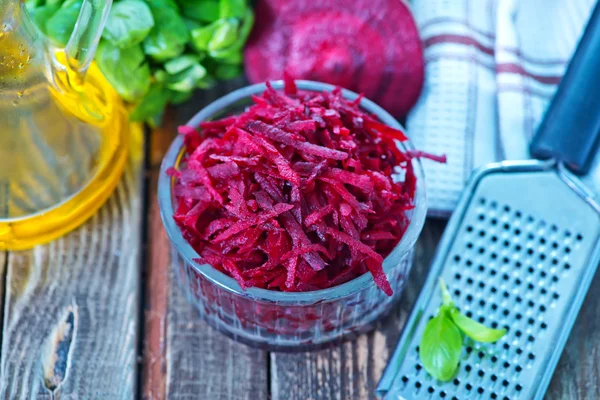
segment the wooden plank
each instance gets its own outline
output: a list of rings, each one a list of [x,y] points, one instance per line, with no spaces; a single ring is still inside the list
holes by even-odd
[[[600,291],[600,274],[596,274],[566,346],[553,377],[546,398],[550,400],[570,399],[574,400],[581,399],[600,399],[600,368],[598,362],[600,358],[600,300],[597,295]]]
[[[130,399],[135,396],[137,379],[137,324],[139,304],[139,272],[142,164],[141,143],[135,142],[132,160],[113,196],[94,216],[79,229],[56,241],[29,251],[10,253],[8,257],[6,294],[1,363],[0,397],[6,399],[45,398],[114,399]]]
[[[405,322],[425,280],[435,249],[446,223],[438,220],[428,220],[417,244],[414,265],[399,304],[394,312],[382,322],[376,331],[360,336],[356,341],[345,343],[341,346],[314,352],[307,352],[295,354],[270,353],[271,369],[271,392],[273,400],[309,400],[375,399],[374,390],[390,355],[393,351]]]
[[[142,382],[142,391],[144,399],[232,399],[264,399],[267,395],[267,358],[265,352],[249,348],[228,339],[208,326],[188,303],[171,274],[168,238],[161,223],[156,196],[156,183],[161,160],[176,133],[176,126],[189,120],[193,114],[210,102],[246,83],[242,78],[221,85],[209,91],[198,93],[195,98],[184,106],[173,109],[167,114],[163,127],[152,132],[150,151],[151,167],[150,202],[148,238],[148,263],[145,311],[145,335]]]

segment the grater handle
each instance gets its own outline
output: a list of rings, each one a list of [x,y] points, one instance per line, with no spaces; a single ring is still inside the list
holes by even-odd
[[[530,152],[533,157],[540,159],[554,158],[564,163],[574,172],[582,175],[588,172],[596,150],[600,144],[600,2],[597,2],[580,42],[550,106],[534,137],[530,147]]]

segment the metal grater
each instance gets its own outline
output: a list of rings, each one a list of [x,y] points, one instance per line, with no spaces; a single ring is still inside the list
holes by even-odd
[[[587,291],[600,261],[600,206],[597,199],[564,165],[579,173],[586,173],[597,146],[600,129],[600,99],[593,93],[600,85],[600,4],[595,7],[581,42],[549,110],[532,143],[531,153],[541,158],[551,157],[555,160],[505,162],[489,166],[474,174],[464,192],[443,236],[429,275],[395,351],[377,389],[377,394],[384,399],[464,399],[537,400],[543,397]],[[457,376],[450,382],[436,381],[421,367],[418,354],[418,346],[428,319],[434,316],[442,302],[438,287],[440,276],[445,280],[456,304],[466,315],[491,327],[505,327],[509,332],[496,344],[481,344],[466,341]]]

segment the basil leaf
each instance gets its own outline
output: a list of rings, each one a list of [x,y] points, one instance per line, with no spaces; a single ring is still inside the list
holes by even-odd
[[[210,55],[214,52],[225,49],[235,43],[238,36],[238,30],[239,22],[235,19],[229,19],[227,20],[221,20],[217,21],[216,26],[214,30],[211,38],[208,44],[208,49]]]
[[[83,2],[79,0],[78,1],[66,2],[48,19],[45,25],[45,31],[49,38],[56,43],[62,46],[66,45],[73,31]]]
[[[43,33],[47,35],[46,25],[48,20],[58,11],[60,5],[51,5],[51,4],[39,6],[30,6],[27,2],[27,9],[30,16],[39,30]]]
[[[154,25],[154,19],[150,9],[144,1],[140,0],[122,0],[112,5],[102,36],[115,45],[122,48],[131,46],[142,42]]]
[[[150,85],[150,69],[140,45],[135,45],[128,48],[122,49],[105,40],[101,40],[95,58],[98,65],[103,74],[123,99],[131,102],[135,102],[144,96],[148,90]]]
[[[180,6],[184,16],[200,22],[209,23],[219,19],[219,0],[179,0],[178,3]]]
[[[246,4],[246,0],[220,0],[220,18],[242,17],[247,7]]]
[[[185,70],[174,75],[169,76],[167,83],[167,87],[172,90],[182,92],[187,92],[197,88],[200,83],[207,73],[206,69],[202,65],[198,64],[194,64],[189,68]]]
[[[448,314],[450,309],[448,306],[442,306],[437,316],[427,322],[419,347],[419,354],[421,362],[428,373],[437,379],[444,381],[450,381],[454,376],[459,364],[462,347],[463,338],[460,331]]]
[[[232,79],[242,74],[242,67],[239,65],[223,64],[217,66],[214,72],[215,76],[219,79],[223,80],[227,80]]]
[[[185,92],[170,91],[171,95],[170,102],[175,105],[181,104],[182,103],[190,99],[193,94],[193,91]]]
[[[489,328],[477,322],[470,318],[463,315],[455,308],[450,311],[451,318],[461,331],[469,337],[479,342],[488,343],[496,342],[506,334],[506,329],[495,329]]]
[[[154,0],[149,2],[155,24],[143,43],[144,51],[157,61],[163,61],[167,59],[175,57],[183,53],[185,46],[189,39],[189,35],[188,30],[184,21],[180,15],[176,7],[173,2],[162,0],[160,1]]]
[[[161,114],[169,100],[170,94],[161,82],[155,82],[150,87],[150,88],[140,103],[135,108],[131,114],[131,120],[136,121],[142,121],[150,119],[157,115]]]
[[[176,74],[186,69],[199,62],[200,57],[194,55],[188,54],[183,55],[168,61],[164,64],[165,70],[170,74]]]
[[[218,60],[230,63],[235,63],[228,60],[237,55],[241,55],[243,47],[245,44],[253,26],[254,22],[254,15],[251,9],[248,8],[239,27],[236,40],[229,44],[227,47],[223,46],[212,45],[211,48],[210,55]]]
[[[209,43],[211,40],[215,31],[219,25],[219,20],[209,25],[191,30],[190,32],[192,40],[192,46],[198,51],[207,51]]]

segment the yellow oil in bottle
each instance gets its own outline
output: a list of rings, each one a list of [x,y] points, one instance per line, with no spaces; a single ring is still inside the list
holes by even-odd
[[[70,68],[62,51],[33,53],[17,34],[5,29],[0,36],[0,249],[22,249],[51,240],[75,228],[92,215],[106,200],[118,182],[125,164],[131,126],[128,121],[128,114],[121,100],[93,63],[83,80]]]

